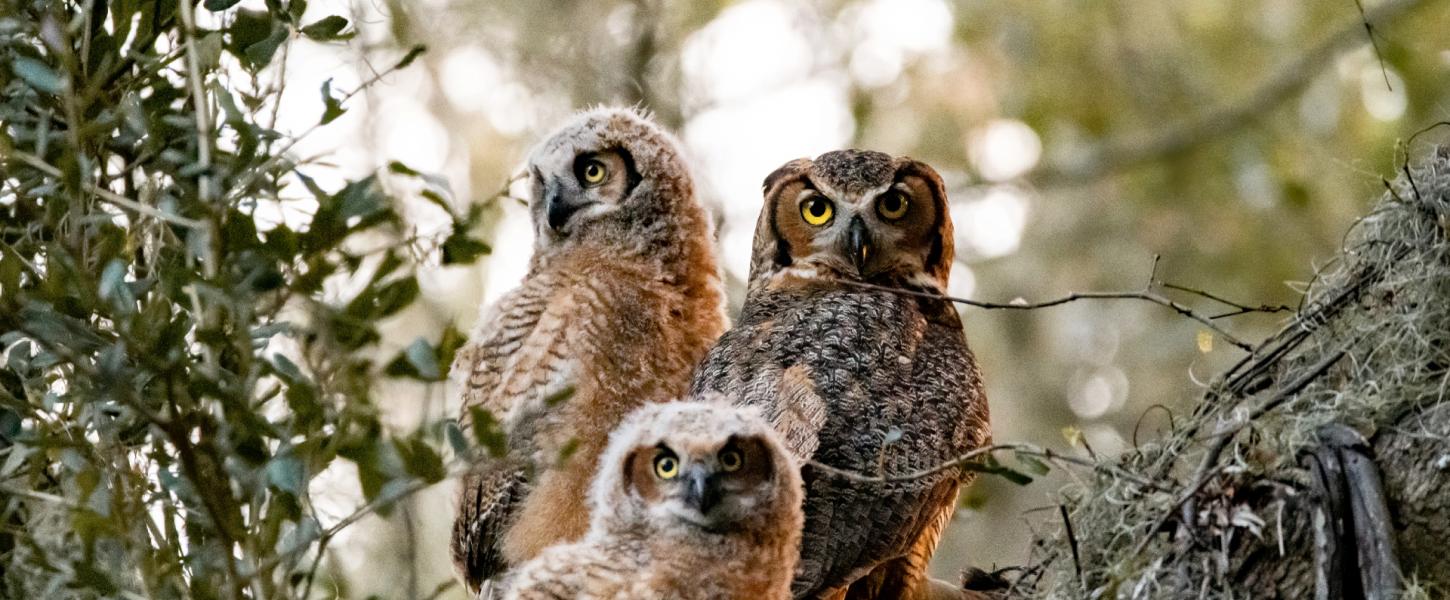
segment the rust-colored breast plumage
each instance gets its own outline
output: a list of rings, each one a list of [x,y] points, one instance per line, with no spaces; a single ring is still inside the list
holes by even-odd
[[[454,558],[471,587],[557,542],[579,538],[588,527],[585,499],[595,459],[606,443],[610,430],[626,412],[642,403],[676,400],[687,388],[694,367],[724,326],[717,298],[693,297],[686,291],[646,276],[643,271],[609,263],[609,259],[585,254],[536,275],[501,301],[475,341],[459,351],[454,368],[468,374],[462,385],[465,429],[469,426],[468,407],[481,406],[502,423],[515,457],[479,468],[465,480],[454,537]],[[478,484],[511,491],[503,494],[477,490]]]
[[[484,312],[470,340],[457,354],[449,377],[462,407],[461,422],[467,431],[475,410],[486,410],[507,436],[507,455],[480,461],[461,482],[451,546],[455,567],[471,592],[551,544],[578,539],[588,527],[587,487],[609,432],[625,413],[641,404],[677,399],[687,387],[693,368],[726,325],[723,292],[714,255],[710,219],[695,197],[689,171],[675,139],[635,109],[599,108],[583,112],[542,141],[529,156],[530,212],[536,236],[529,272],[522,284]]]

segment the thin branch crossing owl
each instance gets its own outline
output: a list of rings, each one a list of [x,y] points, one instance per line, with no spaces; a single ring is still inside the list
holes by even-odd
[[[952,228],[945,191],[937,172],[921,162],[868,151],[846,150],[789,162],[765,179],[765,202],[755,233],[749,288],[739,323],[719,340],[697,373],[691,393],[723,393],[762,410],[799,458],[854,472],[904,474],[934,467],[989,441],[988,411],[978,368],[966,341],[958,315],[949,302],[851,285],[858,282],[938,294],[946,292],[953,255]],[[796,598],[917,598],[928,592],[927,566],[968,474],[956,470],[912,481],[867,483],[831,476],[807,464],[802,468],[806,494],[801,558],[793,586]]]

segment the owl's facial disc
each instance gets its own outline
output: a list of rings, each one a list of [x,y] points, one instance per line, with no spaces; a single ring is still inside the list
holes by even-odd
[[[622,150],[612,149],[599,152],[582,152],[573,157],[572,164],[565,168],[550,169],[547,175],[537,167],[533,169],[540,215],[550,231],[557,236],[565,236],[580,223],[613,210],[629,193],[638,179],[628,153]]]
[[[751,516],[773,493],[773,463],[764,442],[754,437],[732,436],[722,444],[717,440],[710,442],[693,441],[687,445],[682,444],[678,454],[669,446],[641,447],[634,452],[626,471],[630,476],[629,484],[658,518],[668,519],[713,532],[725,531],[738,527],[741,521]]]

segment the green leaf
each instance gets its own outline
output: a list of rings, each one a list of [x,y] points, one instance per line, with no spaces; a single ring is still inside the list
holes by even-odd
[[[395,445],[402,458],[406,471],[430,483],[441,481],[447,475],[441,456],[420,437],[413,437],[408,440],[394,440]]]
[[[250,61],[253,68],[260,68],[266,66],[273,57],[280,46],[288,37],[288,29],[284,26],[274,24],[272,31],[267,37],[246,47],[243,54]]]
[[[339,214],[342,219],[348,219],[352,217],[368,217],[385,209],[383,201],[385,198],[377,184],[376,176],[369,176],[349,184],[337,195],[341,200]]]
[[[296,364],[283,354],[277,353],[273,353],[272,360],[274,373],[278,375],[282,380],[290,385],[305,381],[305,377]]]
[[[405,354],[410,362],[422,377],[434,380],[439,379],[440,373],[435,349],[423,338],[419,338],[405,350]]]
[[[126,281],[127,269],[126,262],[118,258],[108,262],[102,273],[98,291],[99,297],[111,303],[112,307],[120,314],[130,314],[134,312],[136,300],[129,285]]]
[[[16,56],[12,63],[12,69],[15,74],[35,89],[52,94],[59,94],[68,89],[68,82],[43,62],[26,56]]]
[[[417,58],[424,53],[427,49],[425,45],[420,44],[412,47],[399,61],[395,66],[396,69],[401,69],[407,67]]]
[[[445,434],[450,446],[456,455],[462,455],[467,451],[468,445],[463,433],[456,420],[450,418],[444,425]],[[3,476],[4,471],[0,471],[0,476]]]
[[[103,596],[110,596],[116,594],[119,590],[104,570],[97,565],[82,561],[71,562],[74,572],[74,585],[83,589],[88,589],[98,593]]]
[[[306,490],[307,479],[305,466],[299,458],[290,453],[280,454],[271,459],[266,468],[267,481],[271,486],[300,498]]]
[[[370,306],[358,307],[362,309],[367,318],[375,319],[392,315],[401,310],[414,301],[419,293],[419,288],[416,278],[410,276],[389,283],[378,291]],[[349,306],[349,313],[355,307]]]
[[[421,173],[401,162],[394,160],[389,163],[388,168],[392,173],[414,177],[419,177]]]
[[[331,93],[331,87],[332,79],[330,78],[323,82],[321,89],[321,94],[324,104],[324,112],[320,120],[320,124],[328,124],[345,113],[346,109],[342,107],[341,100],[334,97]]]
[[[1021,463],[1032,473],[1039,476],[1047,474],[1051,468],[1044,462],[1033,456],[1018,452],[1015,455],[1016,460]]]
[[[385,373],[392,376],[405,377],[412,377],[427,381],[438,381],[442,379],[436,349],[423,338],[418,338],[385,368]]]
[[[578,439],[570,437],[559,450],[557,456],[557,464],[561,465],[569,460],[578,450],[580,445]]]
[[[466,341],[464,334],[455,327],[449,325],[445,330],[441,337],[438,347],[438,362],[443,368],[442,376],[446,377],[450,369],[457,351]]]
[[[340,16],[332,15],[319,20],[302,28],[301,33],[311,39],[318,41],[337,41],[351,38],[354,34],[340,34],[348,25],[348,20]]]
[[[288,4],[288,14],[292,22],[298,22],[305,12],[308,4],[306,0],[291,0]]]
[[[321,536],[321,527],[315,519],[309,516],[304,516],[293,529],[279,539],[277,549],[279,554],[286,554],[298,551],[315,541]]]
[[[454,231],[444,242],[442,246],[442,264],[446,265],[471,263],[481,256],[491,253],[491,247],[487,244],[471,237],[464,231]]]
[[[205,0],[203,6],[208,10],[215,12],[224,11],[239,3],[242,0]]]
[[[451,207],[441,194],[429,189],[424,189],[419,193],[424,199],[438,207],[451,217],[456,221],[457,219],[453,212]]]
[[[200,65],[204,71],[214,70],[218,67],[223,49],[223,40],[221,32],[213,31],[197,39],[196,46],[198,52]]]
[[[1032,482],[1033,478],[1023,473],[1019,472],[1000,464],[994,456],[988,455],[982,463],[969,463],[963,466],[967,469],[1000,476],[1017,485],[1026,485]]]
[[[502,457],[507,453],[506,435],[501,426],[490,411],[482,407],[473,406],[468,408],[472,423],[472,433],[476,444],[486,449],[491,456]]]
[[[545,406],[552,407],[557,406],[566,401],[574,395],[576,391],[575,385],[567,385],[549,394],[544,399]]]

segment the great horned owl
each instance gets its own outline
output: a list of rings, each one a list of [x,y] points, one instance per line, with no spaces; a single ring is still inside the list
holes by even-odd
[[[579,538],[589,528],[585,498],[597,459],[615,425],[639,404],[679,398],[688,386],[693,369],[726,326],[723,288],[712,247],[712,222],[696,198],[689,170],[675,139],[634,110],[605,108],[584,112],[546,139],[530,156],[528,168],[534,193],[530,209],[537,239],[523,284],[484,310],[470,341],[456,354],[451,376],[462,401],[464,430],[469,429],[471,409],[481,406],[499,421],[508,439],[509,456],[477,464],[461,482],[451,546],[455,567],[471,592],[510,566],[531,558],[546,546]]]
[[[674,600],[788,599],[802,522],[800,471],[772,428],[752,409],[735,408],[724,402],[681,402],[648,405],[631,414],[611,438],[592,489],[592,525],[583,541],[545,549],[538,557],[518,567],[509,581],[506,599],[529,600],[669,599]]]
[[[946,292],[953,255],[953,239],[946,195],[938,174],[925,163],[868,151],[847,150],[789,162],[765,179],[765,202],[756,230],[749,287],[739,323],[719,340],[697,373],[691,393],[724,392],[761,408],[799,458],[865,474],[904,474],[932,467],[989,442],[988,410],[977,365],[967,345],[957,313],[949,302],[850,285],[852,281],[939,294]],[[927,563],[954,509],[959,487],[968,475],[957,470],[906,482],[864,483],[834,476],[806,464],[803,469],[806,493],[802,556],[792,588],[797,598],[915,598],[927,593]]]

